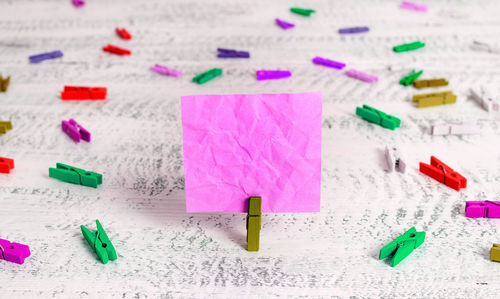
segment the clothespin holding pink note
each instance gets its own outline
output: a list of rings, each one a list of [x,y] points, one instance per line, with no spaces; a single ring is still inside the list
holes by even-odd
[[[373,83],[378,81],[378,77],[368,74],[352,69],[349,70],[345,72],[345,74],[350,77],[358,79],[369,83]]]
[[[12,243],[8,240],[0,239],[0,259],[19,264],[24,264],[24,259],[30,256],[29,246],[18,243]]]
[[[156,64],[152,67],[150,67],[150,70],[159,74],[169,76],[177,77],[181,77],[182,76],[182,72],[178,70],[172,69],[162,65]]]
[[[428,9],[427,5],[414,3],[406,1],[403,1],[400,6],[400,8],[405,9],[413,10],[417,11],[426,12]]]
[[[85,141],[90,142],[91,138],[91,133],[89,132],[80,125],[73,119],[71,119],[68,121],[63,120],[61,126],[63,131],[76,142],[79,143],[81,138]]]

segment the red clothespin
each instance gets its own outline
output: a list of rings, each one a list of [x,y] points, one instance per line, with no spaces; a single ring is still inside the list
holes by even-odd
[[[130,55],[132,51],[122,48],[112,45],[109,44],[105,47],[103,47],[103,51],[104,51],[118,55]]]
[[[63,92],[61,92],[61,99],[64,100],[106,100],[107,89],[104,87],[94,87],[72,86],[65,86]]]
[[[124,28],[115,28],[116,32],[122,39],[126,40],[130,40],[132,37],[128,31]]]
[[[431,155],[431,163],[430,165],[420,162],[420,172],[421,172],[442,183],[458,191],[462,188],[466,188],[467,182],[466,178],[461,175],[435,157]]]
[[[0,157],[0,173],[10,173],[10,170],[14,168],[14,161],[15,160],[2,157]]]

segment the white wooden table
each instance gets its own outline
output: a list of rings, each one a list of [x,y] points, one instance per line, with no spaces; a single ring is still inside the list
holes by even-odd
[[[7,93],[0,93],[0,120],[12,120],[15,129],[0,137],[0,156],[15,158],[15,170],[10,175],[0,174],[0,237],[29,245],[33,254],[21,265],[0,261],[0,298],[48,297],[53,298],[137,298],[368,297],[496,297],[499,291],[500,264],[489,261],[489,250],[493,242],[500,242],[497,219],[467,219],[463,213],[466,200],[500,200],[499,115],[489,114],[467,97],[467,89],[484,83],[499,88],[500,55],[471,50],[472,40],[500,45],[499,1],[427,1],[431,9],[426,14],[398,9],[399,1],[176,1],[88,0],[85,6],[76,10],[69,1],[0,1],[0,74],[13,76]],[[324,97],[321,213],[311,214],[264,214],[260,252],[246,252],[245,214],[185,213],[180,96],[192,94],[216,94],[321,91]],[[412,68],[424,69],[423,78],[446,77],[458,98],[457,104],[417,110],[409,100],[416,90],[397,83]],[[395,268],[378,259],[378,250],[412,226],[427,233],[426,242]],[[458,193],[418,172],[418,161],[427,162],[433,154],[468,178],[468,187]],[[65,183],[48,177],[48,168],[59,162],[103,173],[105,182],[96,189]],[[100,220],[117,250],[119,260],[103,265],[82,237],[79,225],[95,228],[95,218]],[[440,119],[451,121],[479,121],[481,135],[433,137],[428,132],[431,122]],[[107,86],[109,98],[102,102],[64,102],[58,96],[64,85]],[[402,127],[393,132],[355,117],[355,107],[366,103],[402,119]],[[379,83],[369,84],[346,77],[343,72],[312,65],[311,58],[321,56],[347,63],[351,67],[379,76]],[[409,163],[406,174],[383,172],[382,151],[386,144],[399,146]],[[75,144],[60,130],[60,121],[72,117],[93,133],[92,142]],[[255,78],[255,69],[289,69],[294,73],[291,79],[259,82]],[[250,60],[223,60],[215,58],[217,46],[251,51]],[[224,68],[223,76],[202,86],[191,83],[191,77],[214,67]],[[183,78],[168,78],[150,72],[148,68],[157,62],[184,71]],[[58,49],[64,51],[64,58],[30,65],[27,56]],[[428,45],[419,51],[397,54],[392,51],[392,46],[418,39]],[[120,57],[101,52],[101,48],[109,43],[132,49],[132,56]],[[369,25],[370,33],[345,36],[337,35],[340,27]],[[318,12],[308,19],[288,12],[292,5],[314,8]],[[121,41],[114,33],[115,27],[125,27],[134,35],[131,41]],[[273,21],[277,16],[296,24],[296,28],[283,32]],[[402,70],[390,71],[388,66],[402,66]]]

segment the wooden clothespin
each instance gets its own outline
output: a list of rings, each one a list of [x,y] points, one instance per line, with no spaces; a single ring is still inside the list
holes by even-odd
[[[385,160],[385,170],[392,173],[393,169],[394,169],[399,172],[404,173],[406,168],[406,164],[401,156],[400,152],[394,147],[390,147],[386,146],[384,154]]]
[[[0,260],[4,260],[15,263],[20,264],[24,264],[24,259],[30,256],[30,251],[29,246],[18,243],[11,242],[4,239],[0,239]]]
[[[1,75],[0,78],[0,92],[6,92],[8,88],[10,80],[10,76],[9,76],[4,79]]]
[[[97,188],[99,184],[102,184],[102,174],[97,173],[88,171],[71,166],[60,163],[56,163],[56,168],[49,168],[49,177],[75,184]]]
[[[260,236],[261,222],[261,197],[250,197],[248,203],[249,206],[248,210],[247,223],[247,251],[258,251],[259,249]]]
[[[394,254],[392,260],[391,266],[393,267],[397,265],[409,255],[424,242],[426,233],[424,232],[417,232],[414,226],[402,235],[395,239],[380,250],[379,256],[379,260],[383,259],[387,257],[392,254]]]
[[[7,131],[12,129],[12,123],[9,121],[0,121],[0,134],[5,134]]]
[[[439,160],[435,157],[431,155],[431,163],[430,165],[420,162],[419,170],[423,173],[440,182],[458,191],[462,188],[466,188],[467,183],[467,179]]]
[[[500,262],[500,244],[493,244],[493,245],[490,252],[490,260]]]
[[[96,220],[96,224],[97,230],[92,232],[85,227],[86,226],[81,225],[81,230],[83,235],[91,247],[96,253],[104,265],[110,260],[114,261],[118,258],[114,247],[100,223],[99,220]]]

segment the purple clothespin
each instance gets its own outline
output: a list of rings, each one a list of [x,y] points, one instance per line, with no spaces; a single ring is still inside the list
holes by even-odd
[[[0,259],[19,264],[24,264],[24,259],[30,256],[29,246],[18,243],[12,243],[8,240],[0,239]]]
[[[346,65],[346,64],[339,62],[335,61],[320,57],[314,57],[312,61],[313,63],[329,67],[339,69],[343,69]]]
[[[373,83],[378,81],[378,77],[364,73],[361,72],[353,69],[351,69],[347,71],[346,70],[345,74],[350,77],[358,79],[369,83]]]
[[[73,3],[75,7],[79,7],[84,5],[86,3],[82,0],[72,0],[72,4]]]
[[[369,27],[352,27],[348,28],[343,28],[338,30],[339,33],[342,34],[360,33],[369,31]]]
[[[44,60],[58,58],[63,56],[63,54],[60,50],[56,50],[56,51],[39,54],[30,56],[29,57],[31,63],[36,63],[40,62]]]
[[[295,27],[295,25],[291,23],[281,20],[277,18],[275,20],[276,24],[278,24],[281,28],[285,30]]]
[[[81,138],[85,141],[90,142],[91,138],[91,134],[80,125],[73,119],[68,120],[70,121],[62,121],[62,130],[76,142],[79,143]]]
[[[217,49],[218,53],[217,57],[220,58],[249,58],[250,56],[249,52],[245,51],[240,51],[229,49],[219,48]]]
[[[427,5],[414,3],[406,1],[403,1],[399,7],[403,9],[407,9],[419,11],[424,12],[426,12],[428,8]]]
[[[260,80],[279,79],[290,77],[292,76],[291,72],[287,70],[259,70],[256,72],[257,80],[262,81]]]
[[[479,217],[494,218],[500,218],[500,201],[467,201],[465,211],[466,217],[475,218]]]
[[[165,75],[167,76],[180,77],[182,76],[182,72],[178,70],[172,69],[162,65],[156,64],[154,66],[150,68],[150,70],[159,74]]]

